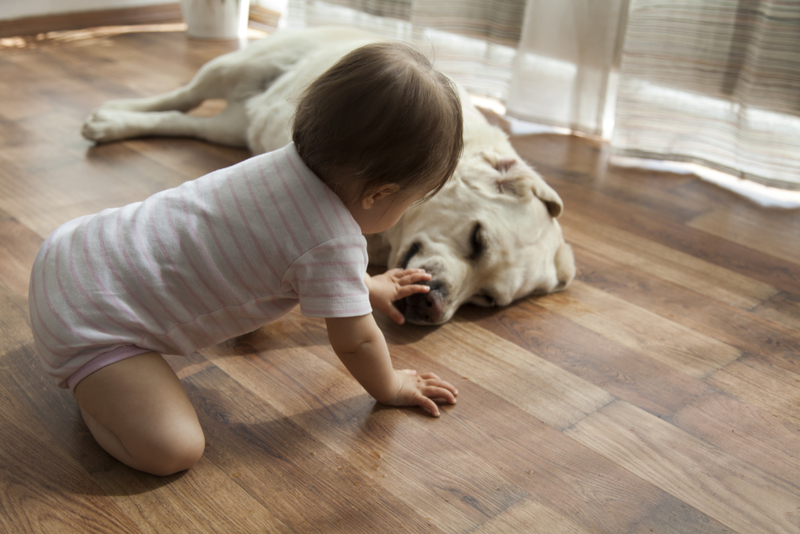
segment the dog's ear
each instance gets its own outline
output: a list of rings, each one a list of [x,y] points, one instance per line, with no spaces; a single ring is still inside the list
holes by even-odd
[[[552,217],[559,217],[563,211],[563,202],[557,193],[543,180],[541,176],[521,160],[514,158],[503,157],[488,153],[484,153],[482,157],[498,172],[494,179],[498,193],[515,196],[524,201],[529,201],[533,195],[543,201]]]

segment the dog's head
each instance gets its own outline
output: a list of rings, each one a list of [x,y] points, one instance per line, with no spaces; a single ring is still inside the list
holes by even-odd
[[[414,295],[397,304],[409,322],[420,324],[440,324],[449,320],[461,304],[468,302],[481,306],[504,306],[521,297],[535,293],[547,293],[564,289],[576,275],[571,248],[564,243],[560,226],[556,220],[563,210],[562,200],[534,170],[517,157],[505,157],[493,152],[484,151],[462,157],[454,176],[445,188],[426,203],[412,207],[394,227],[381,236],[383,246],[388,252],[388,267],[422,268],[433,275],[430,293]]]

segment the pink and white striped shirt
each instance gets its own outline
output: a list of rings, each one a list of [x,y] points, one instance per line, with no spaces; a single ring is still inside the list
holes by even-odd
[[[33,266],[29,296],[32,330],[45,369],[61,387],[68,387],[69,376],[102,353],[130,350],[188,355],[197,350],[249,332],[288,313],[299,302],[303,315],[319,317],[362,316],[372,311],[364,278],[368,261],[365,238],[344,204],[302,161],[292,143],[282,149],[256,157],[154,195],[144,201],[82,217],[60,226],[44,243]]]

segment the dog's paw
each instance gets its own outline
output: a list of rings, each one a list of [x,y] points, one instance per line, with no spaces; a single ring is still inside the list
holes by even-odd
[[[99,142],[106,142],[118,140],[132,136],[131,125],[131,113],[127,112],[110,109],[103,107],[98,109],[91,113],[84,122],[82,127],[81,134],[88,140]]]

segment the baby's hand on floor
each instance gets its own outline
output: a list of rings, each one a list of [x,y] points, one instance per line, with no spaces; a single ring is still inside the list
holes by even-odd
[[[404,269],[396,268],[379,275],[366,278],[371,306],[385,313],[398,324],[404,324],[404,316],[392,303],[416,293],[427,293],[431,288],[417,283],[431,280],[431,275],[420,269]]]
[[[454,386],[447,382],[442,380],[435,373],[425,373],[418,376],[416,370],[408,370],[395,371],[401,382],[401,386],[394,398],[382,404],[394,406],[419,406],[427,411],[432,415],[438,417],[440,413],[436,401],[452,404],[456,403],[455,397],[458,393]]]

